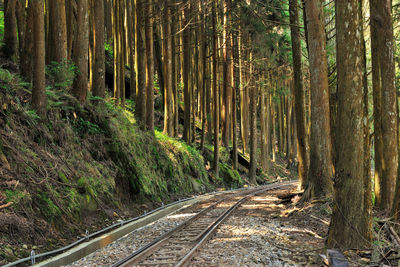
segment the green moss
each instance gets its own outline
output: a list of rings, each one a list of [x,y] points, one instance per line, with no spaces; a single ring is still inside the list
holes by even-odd
[[[243,185],[244,183],[242,179],[237,171],[232,169],[229,165],[225,164],[220,164],[220,175],[222,178],[224,182],[228,187],[237,188]]]
[[[65,174],[63,172],[59,172],[58,175],[61,182],[65,183],[69,183],[69,181]]]
[[[26,197],[27,193],[26,191],[15,190],[11,190],[7,189],[5,191],[6,198],[6,202],[12,202],[16,204],[20,202],[20,201]]]
[[[49,197],[47,192],[41,192],[37,194],[37,197],[39,202],[39,206],[41,209],[41,211],[46,218],[50,221],[54,222],[56,220],[60,217],[61,217],[62,213],[59,207],[56,205],[54,203]]]

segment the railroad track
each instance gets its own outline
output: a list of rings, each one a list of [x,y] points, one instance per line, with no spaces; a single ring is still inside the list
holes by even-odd
[[[260,189],[243,192],[239,194],[219,201],[205,208],[173,229],[161,236],[157,238],[150,243],[112,265],[112,267],[127,266],[173,266],[177,267],[188,266],[191,260],[198,251],[215,232],[220,225],[243,203],[249,198],[261,193],[272,190],[287,187],[295,184],[295,182],[285,182],[287,183],[272,184]]]

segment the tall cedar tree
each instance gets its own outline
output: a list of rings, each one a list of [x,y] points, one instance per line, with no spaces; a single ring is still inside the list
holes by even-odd
[[[170,136],[173,136],[173,122],[174,118],[173,113],[173,97],[172,84],[173,80],[172,71],[172,56],[173,58],[171,47],[172,46],[171,27],[170,19],[171,13],[171,8],[168,1],[164,1],[163,32],[163,54],[164,62],[163,61],[164,68],[163,70],[164,76],[164,132]]]
[[[136,115],[140,124],[144,126],[146,115],[146,90],[145,73],[146,69],[145,50],[145,31],[144,27],[143,2],[142,0],[134,0],[135,16],[135,57],[136,79]]]
[[[219,177],[219,122],[220,124],[219,117],[219,92],[217,82],[217,63],[218,57],[217,59],[218,53],[218,38],[217,33],[216,4],[215,1],[212,5],[212,20],[213,42],[213,59],[212,64],[213,74],[212,72],[213,77],[212,81],[213,93],[214,106],[213,108],[214,112],[214,116],[213,120],[214,124],[214,160],[213,165],[216,179]]]
[[[16,4],[17,0],[5,0],[4,3],[5,12],[4,13],[4,44],[3,48],[4,54],[7,58],[14,61],[16,60],[18,45],[17,29],[16,10]]]
[[[39,115],[43,117],[46,113],[46,105],[45,82],[45,37],[44,14],[44,4],[43,0],[38,0],[33,3],[33,1],[29,1],[29,9],[32,9],[33,39],[33,69],[32,92],[32,104],[35,109]]]
[[[312,198],[321,198],[331,196],[333,191],[332,182],[332,178],[334,173],[332,157],[332,151],[329,109],[328,68],[326,50],[326,40],[324,26],[323,3],[325,2],[321,0],[309,0],[305,2],[307,26],[308,30],[310,71],[311,79],[310,83],[311,105],[310,167],[308,175],[309,185],[308,183]]]
[[[105,40],[104,35],[105,37],[104,5],[104,1],[96,1],[94,4],[94,29],[95,33],[94,40],[95,54],[94,59],[95,63],[94,65],[93,82],[93,86],[92,91],[94,96],[105,97],[105,51],[104,44]]]
[[[307,174],[309,165],[307,152],[308,144],[306,121],[305,93],[303,84],[302,61],[300,34],[299,25],[298,4],[298,0],[290,0],[289,2],[290,22],[292,47],[293,63],[294,91],[295,104],[297,139],[297,157],[298,163],[299,185],[301,188],[305,188],[307,181]]]
[[[191,142],[191,119],[190,121],[191,99],[189,81],[190,81],[189,77],[190,73],[190,44],[191,40],[190,35],[190,28],[188,25],[190,21],[190,9],[188,1],[185,1],[185,6],[183,16],[183,27],[186,27],[183,32],[183,64],[182,68],[183,82],[184,90],[183,88],[184,102],[184,123],[183,134],[183,138],[189,145]]]
[[[362,20],[360,16],[358,0],[337,0],[336,6],[337,50],[338,98],[337,153],[337,170],[335,180],[335,188],[334,205],[328,239],[328,246],[342,248],[369,247],[372,237],[371,207],[365,206],[365,202],[364,163],[364,134],[363,111],[363,76],[361,40]]]
[[[25,35],[24,44],[21,55],[20,56],[20,70],[21,74],[27,81],[31,81],[32,79],[32,66],[33,60],[31,56],[33,53],[33,24],[32,22],[34,18],[33,17],[33,8],[28,8],[27,11],[25,25],[26,23]],[[28,7],[31,5],[29,2]]]
[[[380,118],[376,118],[376,130],[377,148],[376,160],[378,163],[378,169],[376,179],[376,187],[377,203],[379,207],[386,210],[390,210],[394,199],[396,178],[398,170],[398,116],[397,97],[395,83],[395,70],[393,40],[393,29],[391,9],[391,0],[370,0],[371,28],[372,55],[373,63],[377,64],[373,69],[373,87],[377,112],[376,116],[380,116]]]
[[[146,96],[147,94],[146,102],[147,100],[146,107],[146,124],[147,128],[152,132],[154,131],[154,69],[153,36],[153,20],[152,15],[153,17],[152,6],[152,0],[149,0],[147,4],[147,9],[146,13],[147,13],[145,21],[145,25],[146,29],[145,33],[146,41],[146,54],[147,58],[146,67]]]
[[[51,1],[48,1],[49,17],[49,22],[50,20],[49,27],[50,27],[48,35],[50,36],[48,41],[50,45],[47,46],[48,51],[46,51],[48,55],[48,63],[52,62],[56,62],[60,63],[67,59],[67,32],[66,19],[65,0],[55,0]]]
[[[89,31],[88,8],[88,0],[77,0],[77,18],[73,54],[73,60],[79,72],[76,76],[73,86],[73,93],[82,104],[86,101],[88,85],[88,59],[89,37]]]

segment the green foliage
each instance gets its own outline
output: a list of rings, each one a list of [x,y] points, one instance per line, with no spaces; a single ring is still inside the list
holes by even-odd
[[[26,196],[27,193],[19,190],[12,190],[6,189],[5,192],[6,198],[6,202],[12,202],[16,204],[17,203]]]
[[[4,11],[0,11],[0,42],[3,42],[4,36]]]
[[[48,194],[48,192],[39,192],[36,197],[40,207],[41,207],[41,211],[46,218],[53,222],[62,215],[62,213],[60,209],[50,198]]]
[[[241,187],[244,183],[237,170],[233,170],[228,164],[223,163],[221,164],[220,165],[220,172],[219,174],[221,178],[222,176],[223,181],[226,185],[227,187],[236,188]]]
[[[41,118],[40,117],[36,112],[35,110],[27,110],[25,111],[28,119],[27,122],[30,126],[35,126]]]
[[[85,134],[100,134],[103,132],[101,128],[96,124],[84,119],[81,117],[80,117],[75,124],[75,128],[82,137]]]
[[[106,52],[109,53],[112,57],[113,55],[113,48],[112,44],[110,44],[106,42],[105,41],[104,47]]]
[[[1,68],[0,69],[0,81],[4,82],[5,83],[12,83],[10,82],[14,79],[14,75],[9,72],[8,70]]]
[[[376,196],[374,191],[373,190],[371,196],[372,202],[372,206],[375,206],[376,202]]]
[[[46,66],[46,72],[47,78],[56,89],[69,89],[72,85],[76,75],[78,74],[78,70],[77,68],[72,61],[64,60],[61,63],[52,61],[49,65]]]

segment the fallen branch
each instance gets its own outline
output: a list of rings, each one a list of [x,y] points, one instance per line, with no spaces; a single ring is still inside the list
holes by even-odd
[[[390,226],[388,226],[389,231],[393,237],[395,241],[396,239],[398,246],[400,246],[400,239],[395,230]]]
[[[14,202],[10,202],[6,204],[0,206],[0,210],[8,207],[14,204]]]

